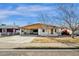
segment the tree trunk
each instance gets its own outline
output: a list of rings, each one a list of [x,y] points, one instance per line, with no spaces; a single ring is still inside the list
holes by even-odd
[[[71,37],[74,39],[74,31],[72,31]]]

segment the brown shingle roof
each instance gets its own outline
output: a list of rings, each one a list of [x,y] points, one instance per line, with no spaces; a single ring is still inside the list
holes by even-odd
[[[45,24],[37,23],[35,24],[33,24],[21,27],[23,29],[33,29],[44,28],[46,27],[51,28],[56,27],[54,26]]]

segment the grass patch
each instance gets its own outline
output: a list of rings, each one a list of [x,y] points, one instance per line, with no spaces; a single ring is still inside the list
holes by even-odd
[[[79,43],[79,38],[74,38],[74,39],[70,37],[65,37],[63,38],[55,38],[55,40],[59,41],[57,42],[68,43]]]
[[[31,41],[33,43],[55,43],[59,42],[64,43],[79,43],[79,37],[78,37],[74,39],[70,37],[65,37],[59,38],[47,37],[46,38],[42,37],[43,38],[36,38]]]
[[[45,38],[44,38],[35,38],[37,39],[33,39],[32,42],[33,43],[51,43],[54,42],[52,43],[57,42],[53,37],[53,39]]]

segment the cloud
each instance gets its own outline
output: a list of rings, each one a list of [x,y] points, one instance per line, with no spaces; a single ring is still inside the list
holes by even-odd
[[[20,14],[15,11],[5,10],[4,10],[0,10],[0,20],[6,19],[11,15]]]
[[[38,5],[33,5],[29,6],[20,6],[15,10],[22,11],[47,11],[53,9],[51,7]]]
[[[33,17],[40,17],[38,15],[40,12],[41,11],[45,12],[46,10],[47,12],[52,10],[52,8],[48,6],[36,5],[27,5],[29,6],[25,5],[25,6],[18,5],[18,7],[17,7],[12,10],[12,8],[14,7],[10,6],[6,9],[0,9],[0,19],[6,19],[10,18],[10,16],[14,15],[19,16],[17,15],[23,16],[27,18],[30,17],[30,18]]]
[[[52,7],[39,5],[34,5],[24,6],[22,5],[21,7],[21,5],[17,7],[16,10],[16,11],[20,13],[19,15],[22,15],[28,17],[40,17],[37,15],[41,12],[45,12],[52,11]]]
[[[28,12],[29,13],[24,13],[19,11],[13,10],[0,10],[0,19],[5,18],[6,19],[11,16],[15,15],[18,16],[18,15],[26,17],[37,17],[37,14]]]
[[[9,15],[14,14],[18,14],[18,12],[17,11],[5,10],[0,10],[0,15]]]

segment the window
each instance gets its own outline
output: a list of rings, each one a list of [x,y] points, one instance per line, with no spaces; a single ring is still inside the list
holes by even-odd
[[[0,32],[2,32],[2,29],[0,29]]]
[[[38,29],[34,29],[36,30],[33,30],[33,32],[38,32]]]
[[[53,29],[51,29],[51,34],[53,34]]]
[[[42,31],[43,32],[45,32],[44,28]]]
[[[22,29],[21,32],[24,32]]]

